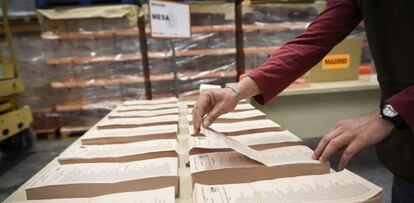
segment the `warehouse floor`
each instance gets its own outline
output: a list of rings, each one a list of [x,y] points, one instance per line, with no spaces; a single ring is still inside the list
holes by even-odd
[[[73,142],[69,140],[58,140],[54,141],[38,140],[37,144],[31,152],[26,154],[12,157],[7,157],[0,154],[0,201],[2,201],[38,171],[55,157],[63,150]],[[368,148],[359,153],[350,163],[348,169],[358,174],[376,184],[384,188],[384,194],[385,202],[390,202],[391,198],[391,191],[392,175],[384,167],[380,165],[376,158],[374,148]],[[305,144],[313,148],[317,145],[318,139],[310,139],[305,140]],[[332,162],[332,166],[335,167],[339,156],[336,156]]]

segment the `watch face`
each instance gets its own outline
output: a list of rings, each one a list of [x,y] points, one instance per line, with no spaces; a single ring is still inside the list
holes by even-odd
[[[388,117],[394,117],[398,115],[398,113],[391,105],[387,104],[387,106],[386,104],[382,110],[383,115],[384,115]]]

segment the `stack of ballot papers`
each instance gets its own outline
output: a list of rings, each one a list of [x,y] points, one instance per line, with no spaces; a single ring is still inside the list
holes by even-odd
[[[176,139],[162,139],[160,140],[152,140],[148,141],[136,142],[125,144],[92,145],[74,145],[70,147],[58,156],[58,161],[62,164],[87,163],[112,162],[127,162],[134,161],[157,158],[166,157],[178,157],[177,151],[178,143]]]
[[[108,118],[129,118],[150,117],[166,115],[178,115],[179,113],[178,104],[178,100],[175,98],[166,98],[168,99],[152,100],[138,100],[126,101],[121,105],[116,107],[113,111],[108,114]]]
[[[122,103],[122,106],[131,106],[148,105],[154,105],[163,104],[167,104],[171,103],[176,104],[178,103],[178,99],[175,97],[169,97],[167,98],[151,100],[132,100],[126,101]]]
[[[48,168],[39,175],[26,189],[27,199],[75,198],[92,197],[100,195],[104,195],[113,193],[137,191],[158,189],[171,186],[174,187],[176,192],[178,191],[178,159],[173,157],[163,158],[152,159],[122,163],[90,163],[61,165]]]
[[[213,123],[210,127],[210,128],[227,136],[236,136],[250,134],[268,132],[277,132],[281,131],[281,126],[276,123],[268,119],[260,119],[258,120],[245,121],[226,123]],[[189,126],[190,134],[194,135],[194,130],[192,125]]]
[[[244,111],[251,110],[255,110],[255,107],[249,103],[239,103],[235,108],[233,112]],[[186,102],[188,109],[188,113],[191,114],[192,114],[192,112],[195,102]]]
[[[195,186],[193,192],[193,201],[198,203],[241,202],[332,202],[375,202],[381,199],[381,188],[376,186],[348,171],[337,173],[331,173],[329,162],[321,162],[312,158],[313,151],[302,144],[302,140],[272,121],[266,118],[264,113],[247,104],[238,104],[235,111],[219,116],[213,124],[206,128],[201,125],[201,134],[194,135],[192,111],[193,104],[189,103],[187,119],[191,136],[188,140],[189,147],[187,152],[192,182]]]
[[[231,139],[233,139],[256,150],[261,150],[273,148],[282,147],[301,144],[302,140],[285,129],[284,131],[275,132],[271,132],[255,133],[228,137]],[[189,155],[208,153],[215,152],[232,151],[232,149],[222,142],[203,136],[193,136],[189,138]]]
[[[150,117],[166,115],[178,115],[179,113],[179,109],[177,108],[172,108],[170,109],[150,110],[134,111],[122,112],[118,112],[117,109],[116,109],[110,113],[108,115],[109,118],[131,118]]]
[[[266,115],[262,112],[258,110],[247,110],[245,111],[232,112],[219,116],[215,121],[215,123],[227,123],[243,121],[249,121],[261,119],[266,119]],[[187,117],[187,121],[188,119],[190,125],[194,124],[193,123],[193,119],[192,115],[188,115]]]
[[[135,142],[141,141],[163,139],[177,139],[177,124],[171,124],[169,125],[162,125],[142,127],[129,128],[107,129],[94,129],[87,132],[81,137],[81,142],[85,145],[89,144],[93,145],[104,144],[115,144]]]
[[[158,125],[178,124],[179,114],[178,102],[176,98],[166,98],[168,99],[152,100],[137,100],[127,101],[122,104],[118,106],[107,116],[97,124],[97,129],[129,128]]]
[[[178,108],[178,103],[174,102],[176,103],[155,104],[147,104],[129,105],[127,106],[123,105],[117,106],[116,109],[117,112],[126,112],[141,111],[158,110],[167,109]]]
[[[111,118],[107,117],[103,119],[97,123],[97,128],[100,129],[104,129],[125,128],[129,128],[140,127],[149,126],[160,125],[177,124],[179,119],[179,115],[164,115],[160,116],[149,117],[127,118]]]
[[[55,199],[33,200],[18,201],[13,203],[150,203],[148,202],[155,203],[175,203],[175,191],[174,187],[167,187],[153,190],[148,190],[136,192],[132,192],[118,193],[87,198],[77,198]]]
[[[378,203],[382,202],[382,189],[357,175],[349,171],[345,170],[340,172],[321,175],[302,176],[246,183],[238,184],[216,185],[211,185],[195,184],[193,194],[193,203],[227,203],[250,202],[270,203],[279,202],[302,202],[325,203],[354,203],[358,202],[373,203]]]
[[[249,157],[244,155],[251,152],[238,153],[234,151],[232,152],[222,152],[191,155],[189,159],[190,166],[193,183],[210,184],[219,184],[244,183],[253,181],[274,179],[277,178],[303,175],[322,174],[329,173],[330,169],[329,162],[322,163],[311,158],[312,150],[305,146],[291,146],[269,149],[261,151],[256,151],[254,155]]]

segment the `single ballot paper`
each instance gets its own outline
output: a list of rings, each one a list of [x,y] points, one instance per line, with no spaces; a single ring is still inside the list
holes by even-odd
[[[259,120],[243,121],[228,123],[213,123],[209,128],[226,135],[229,136],[237,136],[256,133],[267,132],[276,132],[281,131],[281,129],[280,125],[268,119],[261,119]],[[190,133],[191,135],[196,136],[198,135],[194,135],[194,134],[193,124],[189,126]]]
[[[207,128],[201,127],[201,133],[205,135],[207,137],[213,140],[221,145],[227,146],[229,148],[233,149],[233,150],[242,154],[253,160],[254,160],[267,166],[271,165],[269,161],[264,158],[260,152],[236,140],[230,138],[223,134],[209,128]]]
[[[259,152],[257,156],[260,156],[260,161],[265,163],[266,165],[260,163],[241,154],[234,151],[228,152],[218,152],[194,155],[189,156],[190,170],[193,183],[210,184],[219,184],[244,183],[253,181],[266,180],[277,178],[290,177],[304,175],[312,175],[329,173],[330,169],[329,161],[322,163],[311,158],[312,150],[305,146],[300,145],[296,146],[292,146],[268,149]]]
[[[227,123],[232,122],[247,121],[263,119],[266,119],[266,115],[262,112],[258,110],[245,110],[247,111],[230,112],[219,116],[215,121],[215,123]],[[188,115],[187,118],[191,125],[193,123],[193,119],[192,115]]]
[[[136,111],[118,112],[115,108],[115,111],[110,112],[108,115],[109,118],[130,118],[149,117],[159,116],[168,115],[178,115],[179,113],[179,109],[177,108],[170,108],[168,109],[150,110]]]
[[[155,158],[168,157],[178,157],[177,150],[177,140],[173,139],[163,139],[161,140],[153,140],[123,144],[94,145],[74,145],[70,147],[59,155],[57,159],[62,164],[87,163],[114,162],[125,162],[142,160]]]
[[[150,105],[146,104],[140,105],[130,105],[126,106],[122,105],[116,107],[116,111],[120,112],[137,111],[152,110],[169,109],[174,108],[178,108],[178,103],[165,103],[163,104],[156,104]]]
[[[127,106],[144,105],[155,105],[162,104],[173,103],[177,103],[178,101],[179,100],[175,97],[171,97],[167,98],[151,100],[132,100],[126,101],[122,103],[123,106]]]
[[[55,199],[35,200],[31,200],[19,201],[13,203],[113,203],[117,202],[122,203],[149,203],[147,202],[156,203],[175,203],[175,191],[174,187],[159,188],[161,189],[140,191],[138,192],[133,192],[117,193],[99,196],[87,198],[77,198]]]
[[[60,165],[48,168],[41,173],[26,189],[27,200],[28,199],[74,198],[93,197],[95,196],[123,192],[127,192],[158,189],[171,186],[175,187],[175,191],[178,192],[178,158],[168,157],[166,158],[161,158],[121,163],[97,163]]]
[[[219,185],[209,185],[195,184],[193,195],[193,203],[227,203],[250,202],[272,203],[277,202],[298,202],[321,203],[352,203],[361,202],[378,203],[382,202],[382,189],[374,184],[347,170],[341,172],[318,175],[302,176],[254,182],[250,183]]]
[[[229,123],[213,123],[210,127],[210,128],[216,130],[214,131],[220,132],[228,136],[236,136],[246,134],[274,131],[280,131],[281,129],[280,125],[268,119],[261,119],[259,120],[245,121]]]
[[[301,144],[302,140],[290,132],[286,130],[283,131],[275,132],[256,133],[237,136],[232,136],[228,138],[233,139],[256,150],[260,150]],[[200,154],[205,153],[225,151],[231,151],[232,149],[227,147],[224,143],[218,142],[208,137],[202,136],[193,136],[189,138],[189,155]]]
[[[98,122],[97,124],[97,128],[100,129],[105,129],[124,128],[140,127],[147,126],[162,125],[173,124],[177,124],[179,119],[179,115],[165,115],[163,116],[150,117],[136,118],[105,118]]]
[[[162,125],[141,127],[129,128],[107,129],[92,129],[88,131],[80,138],[83,145],[88,145],[111,144],[118,144],[136,142],[141,141],[163,139],[176,139],[177,137],[178,128],[177,124],[172,124],[170,125]]]
[[[237,105],[233,111],[234,112],[250,110],[255,110],[256,108],[252,105],[250,103],[246,103],[242,102]],[[195,102],[187,102],[188,108],[188,113],[191,114],[192,114],[192,112]]]

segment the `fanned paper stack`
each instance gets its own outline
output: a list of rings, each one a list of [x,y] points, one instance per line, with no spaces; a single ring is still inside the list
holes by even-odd
[[[266,118],[264,113],[245,103],[239,103],[234,111],[219,116],[213,124],[207,128],[201,127],[201,134],[194,134],[192,112],[193,104],[188,103],[189,111],[187,117],[189,124],[189,131],[192,136],[188,140],[188,146],[187,157],[194,189],[193,194],[193,202],[199,203],[204,202],[326,202],[380,202],[382,197],[382,189],[354,174],[348,171],[335,173],[330,168],[329,162],[322,163],[311,158],[313,151],[309,148],[302,145],[302,140],[272,121]]]

